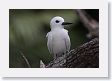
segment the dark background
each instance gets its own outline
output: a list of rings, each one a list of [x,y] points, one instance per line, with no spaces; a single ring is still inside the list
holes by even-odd
[[[80,21],[76,13],[75,14],[75,10],[71,9],[67,10],[67,9],[30,9],[10,9],[9,12],[9,67],[12,68],[26,68],[28,67],[26,63],[20,53],[22,52],[29,62],[32,68],[36,68],[40,66],[40,60],[41,60],[46,64],[47,64],[52,60],[53,60],[51,53],[50,55],[47,46],[47,40],[46,35],[50,30],[50,26],[49,24],[51,19],[56,16],[60,16],[64,18],[65,20],[66,21],[74,23],[75,24],[65,27],[69,32],[69,34],[71,41],[71,49],[75,48],[88,41],[90,40],[86,37],[88,31],[83,25]],[[99,10],[97,9],[86,9],[86,12],[92,16],[92,17],[98,21],[99,21]]]

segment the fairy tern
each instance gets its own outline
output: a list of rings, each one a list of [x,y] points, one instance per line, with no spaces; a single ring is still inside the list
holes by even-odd
[[[53,18],[52,18],[50,22],[50,25],[51,31],[47,33],[46,38],[47,36],[47,46],[50,53],[51,54],[53,54],[54,58],[55,59],[63,54],[67,54],[65,53],[68,52],[70,49],[71,44],[69,34],[68,36],[68,32],[65,28],[64,30],[64,25],[68,25],[73,23],[64,22],[64,19],[61,17],[57,16]]]

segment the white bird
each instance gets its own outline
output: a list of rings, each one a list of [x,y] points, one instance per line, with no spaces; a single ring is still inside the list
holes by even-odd
[[[57,16],[53,18],[52,18],[50,22],[51,31],[47,33],[46,38],[47,36],[47,46],[50,53],[51,54],[55,55],[54,56],[54,60],[55,59],[63,54],[67,54],[65,53],[70,50],[71,43],[70,42],[70,38],[68,34],[68,32],[65,28],[64,30],[64,25],[72,24],[73,23],[64,22],[64,19],[61,17]]]

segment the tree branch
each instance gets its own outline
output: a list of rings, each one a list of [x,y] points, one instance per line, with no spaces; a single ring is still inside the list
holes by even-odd
[[[46,68],[98,68],[99,66],[99,39],[97,38],[94,39],[84,44],[77,48],[72,50],[68,53],[66,54],[68,55],[64,55],[60,57],[55,60],[54,60],[47,65]]]
[[[77,9],[75,10],[77,14],[80,19],[80,20],[88,30],[89,32],[90,33],[86,36],[89,38],[94,38],[99,36],[99,23],[88,14],[84,11],[86,10],[81,9]]]

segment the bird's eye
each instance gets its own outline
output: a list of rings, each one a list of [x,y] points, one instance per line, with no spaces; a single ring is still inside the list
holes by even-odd
[[[54,22],[58,23],[61,22],[57,20]]]

